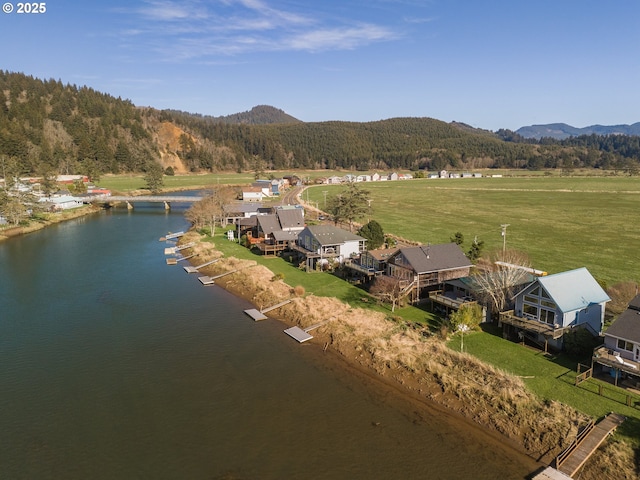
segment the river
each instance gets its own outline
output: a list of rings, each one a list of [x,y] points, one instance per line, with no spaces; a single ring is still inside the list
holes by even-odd
[[[251,305],[215,286],[203,287],[194,275],[187,275],[181,266],[166,266],[161,235],[188,228],[181,207],[168,212],[151,205],[137,205],[133,212],[115,208],[0,243],[0,479],[380,479],[522,479],[531,473],[531,462],[502,448],[477,429],[445,415],[418,413],[410,403],[342,369],[312,346],[300,345],[283,333],[283,325],[273,319],[255,323],[242,312]]]

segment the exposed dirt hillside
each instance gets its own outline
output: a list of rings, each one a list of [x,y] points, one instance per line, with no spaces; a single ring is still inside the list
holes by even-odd
[[[159,122],[154,127],[155,134],[154,139],[160,153],[160,162],[163,168],[172,167],[175,173],[179,174],[188,172],[188,170],[176,153],[180,147],[179,142],[180,136],[187,133],[183,130],[172,123],[168,122]],[[195,143],[199,140],[189,135]]]

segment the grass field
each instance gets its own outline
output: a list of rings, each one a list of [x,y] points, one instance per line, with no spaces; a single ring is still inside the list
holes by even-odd
[[[447,243],[456,231],[463,233],[465,240],[463,248],[468,249],[475,236],[485,242],[485,251],[503,248],[502,225],[507,224],[506,247],[526,252],[535,268],[553,273],[586,266],[598,280],[610,285],[620,281],[632,280],[640,283],[640,267],[637,262],[637,250],[640,245],[640,180],[632,177],[553,177],[540,176],[521,178],[423,179],[409,181],[368,183],[361,186],[370,192],[372,212],[371,217],[379,222],[386,233],[425,243]],[[343,187],[323,185],[309,188],[309,199],[322,209],[326,190],[328,199]]]

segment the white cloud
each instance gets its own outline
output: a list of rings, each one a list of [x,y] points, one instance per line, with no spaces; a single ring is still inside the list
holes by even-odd
[[[212,60],[217,56],[239,55],[252,52],[287,51],[299,51],[316,52],[320,51],[354,49],[377,42],[394,40],[399,36],[390,27],[369,22],[364,23],[352,18],[336,18],[318,11],[295,11],[272,6],[271,2],[264,0],[224,0],[210,1],[144,0],[144,6],[131,11],[137,19],[135,26],[120,31],[121,36],[135,36],[138,44],[149,51],[155,51],[166,60],[176,61],[199,58],[203,61]]]

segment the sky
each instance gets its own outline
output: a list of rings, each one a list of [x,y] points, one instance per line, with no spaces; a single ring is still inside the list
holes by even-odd
[[[0,69],[90,88],[132,101],[136,105],[218,116],[246,111],[257,105],[272,105],[305,122],[336,120],[364,122],[396,117],[430,117],[448,122],[455,121],[490,130],[560,122],[576,126],[628,124],[640,121],[640,2],[636,0],[273,0],[121,0],[99,1],[53,0],[37,4],[39,13],[18,13],[21,4],[2,0],[4,13],[0,13]]]

